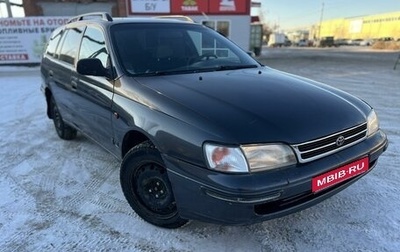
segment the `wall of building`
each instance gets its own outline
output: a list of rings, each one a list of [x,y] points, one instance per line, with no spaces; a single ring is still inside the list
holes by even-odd
[[[383,15],[369,16],[363,20],[363,28],[362,32],[365,36],[369,36],[371,38],[375,38],[392,37],[396,39],[400,39],[400,12],[394,12],[396,13],[391,13]]]
[[[112,14],[112,16],[127,16],[126,7],[126,0],[64,0],[60,1],[50,0],[24,0],[23,3],[25,14],[27,16],[74,16],[85,13],[90,12],[107,12]]]
[[[161,8],[153,12],[148,6],[162,6],[165,2],[160,0],[144,1],[120,0],[64,0],[60,1],[54,0],[24,0],[24,7],[26,16],[74,16],[85,13],[92,12],[107,12],[112,14],[112,16],[120,16],[124,17],[129,16],[149,16],[175,14],[186,15],[190,17],[196,22],[203,23],[203,21],[228,22],[229,26],[228,32],[223,32],[229,38],[245,50],[249,50],[250,42],[250,25],[251,21],[250,12],[250,0],[199,0],[195,1],[171,0],[170,5],[167,6],[168,12]],[[160,9],[162,13],[155,12]]]
[[[188,16],[197,23],[201,23],[205,22],[216,21],[229,22],[229,29],[228,33],[226,37],[233,41],[243,49],[247,51],[250,47],[250,28],[251,16],[242,16],[234,15],[232,16],[228,15],[206,16],[208,17],[202,16],[195,15],[197,16]]]
[[[317,38],[321,37],[332,36],[336,39],[377,39],[389,37],[395,39],[395,40],[400,39],[400,10],[399,12],[395,12],[376,15],[364,16],[359,17],[328,20],[321,23],[321,26],[318,25],[314,26],[311,32],[311,37]]]
[[[93,12],[94,9],[97,12],[104,12],[111,13],[115,3],[109,2],[101,2],[87,3],[83,4],[74,2],[60,3],[61,2],[48,3],[44,3],[42,2],[37,4],[41,7],[44,16],[74,16],[85,13]]]
[[[141,1],[137,0],[128,0],[127,9],[129,16],[140,16],[177,15],[184,15],[190,17],[194,22],[204,24],[220,32],[233,41],[245,50],[249,50],[250,44],[250,30],[251,18],[250,14],[251,0],[193,0],[189,1],[185,0],[172,0],[168,1],[154,0]]]

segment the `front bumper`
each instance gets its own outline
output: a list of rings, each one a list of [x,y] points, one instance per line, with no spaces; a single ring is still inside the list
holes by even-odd
[[[243,174],[226,174],[216,172],[184,162],[168,156],[163,156],[168,168],[168,175],[172,185],[179,212],[182,218],[193,219],[213,223],[233,225],[249,224],[280,217],[302,210],[318,203],[328,198],[342,190],[372,170],[376,165],[379,156],[387,149],[388,143],[387,137],[382,131],[378,131],[375,135],[353,146],[332,155],[310,162],[272,171]],[[314,177],[367,156],[369,157],[370,167],[367,172],[317,193],[312,193],[310,180]]]

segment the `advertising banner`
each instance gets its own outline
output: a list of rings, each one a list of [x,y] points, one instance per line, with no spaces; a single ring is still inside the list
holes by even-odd
[[[207,13],[208,11],[208,1],[204,0],[174,0],[176,1],[171,1],[172,5],[172,7],[171,12],[175,14],[196,14]]]
[[[210,6],[209,13],[212,14],[244,14],[248,13],[249,9],[248,5],[250,1],[246,0],[219,0],[217,1],[209,1]]]
[[[0,64],[12,64],[19,63],[17,64],[30,63],[40,63],[44,48],[48,38],[54,29],[64,24],[68,21],[69,17],[27,17],[23,18],[0,18]]]
[[[129,0],[131,14],[160,14],[183,15],[197,14],[224,15],[250,15],[250,0]]]
[[[144,14],[145,13],[170,13],[170,0],[131,0],[131,12],[134,13],[140,13]]]

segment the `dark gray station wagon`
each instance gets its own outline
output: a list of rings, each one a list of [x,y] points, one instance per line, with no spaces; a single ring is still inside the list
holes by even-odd
[[[282,216],[307,208],[335,194],[368,173],[376,166],[378,158],[388,146],[387,136],[380,130],[377,115],[367,103],[349,94],[326,85],[263,66],[229,40],[209,28],[190,22],[152,18],[145,19],[113,18],[104,13],[92,13],[74,18],[66,25],[55,30],[50,39],[41,64],[42,87],[47,103],[47,115],[53,120],[57,134],[63,139],[72,140],[78,131],[99,144],[122,161],[120,177],[123,192],[132,208],[145,220],[158,226],[176,229],[191,219],[222,224],[248,224]]]

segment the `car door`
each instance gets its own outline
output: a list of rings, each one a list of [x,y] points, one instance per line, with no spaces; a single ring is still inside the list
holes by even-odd
[[[51,68],[48,73],[50,80],[49,82],[52,93],[64,121],[72,125],[76,126],[75,119],[75,112],[73,108],[76,84],[76,80],[73,73],[74,71],[77,54],[84,29],[84,27],[75,27],[68,27],[63,33],[62,37],[56,52],[54,58],[50,64]]]
[[[78,126],[81,131],[107,149],[110,150],[113,144],[112,141],[112,129],[111,118],[112,114],[111,109],[113,94],[113,81],[104,77],[79,75],[75,70],[75,72],[77,83],[76,91],[78,96],[77,101],[74,107],[78,117]],[[83,36],[78,59],[97,58],[101,61],[104,68],[111,68],[110,63],[109,55],[103,30],[99,27],[91,26],[87,26]]]

